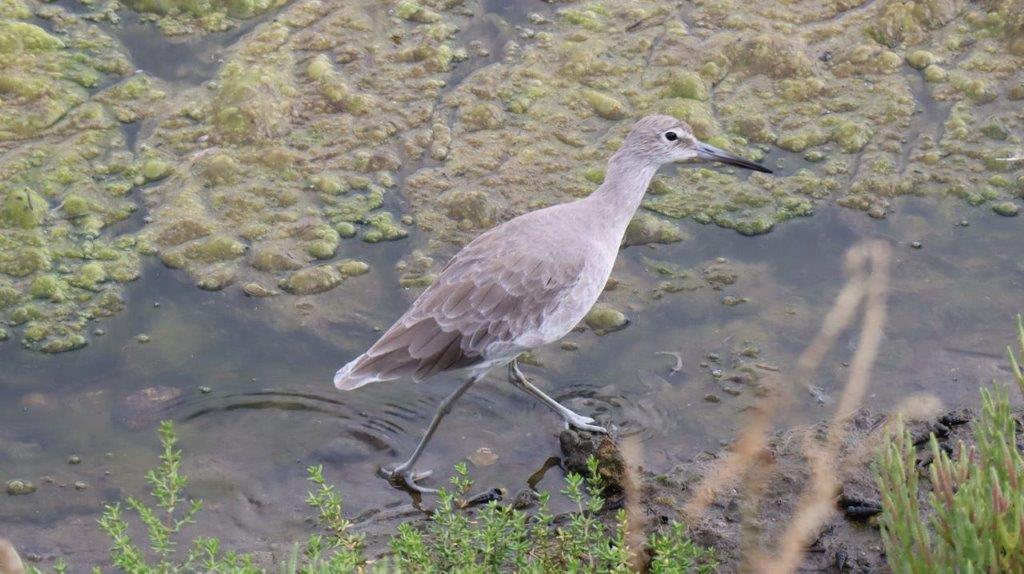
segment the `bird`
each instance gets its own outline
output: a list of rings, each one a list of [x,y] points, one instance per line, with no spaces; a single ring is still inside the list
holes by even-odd
[[[540,390],[523,375],[516,361],[520,354],[561,339],[578,325],[596,302],[610,276],[626,230],[657,170],[663,165],[682,162],[717,162],[770,174],[771,170],[698,140],[688,123],[667,115],[649,115],[635,122],[619,148],[608,161],[605,178],[597,189],[584,198],[528,212],[489,229],[468,243],[449,260],[436,279],[368,350],[340,368],[333,377],[336,389],[350,391],[368,384],[408,377],[419,383],[448,371],[464,375],[466,380],[442,400],[413,452],[403,463],[381,467],[380,474],[393,485],[421,492],[435,492],[418,483],[431,474],[414,468],[444,416],[449,413],[454,403],[476,382],[497,366],[507,365],[509,383],[542,402],[560,417],[566,427],[597,433],[608,433],[593,418],[574,412]]]

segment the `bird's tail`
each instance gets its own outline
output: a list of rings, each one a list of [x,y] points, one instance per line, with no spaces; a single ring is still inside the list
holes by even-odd
[[[398,379],[401,375],[383,375],[375,367],[372,355],[363,354],[345,365],[337,371],[334,377],[334,385],[337,389],[346,391],[353,390],[368,384],[377,382]]]
[[[362,355],[346,364],[337,371],[333,379],[335,387],[340,390],[352,390],[380,380],[372,373],[360,372],[359,367],[366,355]]]

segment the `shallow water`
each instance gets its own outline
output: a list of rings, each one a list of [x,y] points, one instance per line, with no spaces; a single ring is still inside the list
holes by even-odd
[[[419,385],[403,382],[376,385],[341,395],[329,384],[332,371],[375,338],[362,325],[332,325],[349,343],[340,350],[300,328],[285,331],[268,328],[260,299],[197,290],[172,271],[155,268],[130,289],[129,305],[138,311],[114,318],[94,344],[78,352],[48,357],[5,345],[0,350],[5,367],[0,388],[0,442],[5,477],[55,478],[30,497],[0,497],[0,529],[31,552],[64,554],[79,565],[101,558],[106,544],[91,526],[101,502],[140,491],[142,470],[152,466],[156,454],[155,425],[162,418],[177,422],[193,493],[208,502],[202,529],[253,550],[267,550],[269,543],[301,538],[308,529],[302,499],[306,466],[320,463],[345,495],[347,512],[375,532],[371,522],[412,510],[409,497],[373,477],[378,465],[395,461],[412,447],[436,404],[455,382],[449,377]],[[599,337],[589,332],[569,335],[580,350],[541,349],[536,358],[556,368],[526,370],[563,402],[586,413],[602,413],[626,432],[641,435],[647,468],[658,472],[729,439],[754,395],[748,388],[735,397],[725,394],[700,361],[717,352],[725,363],[738,341],[751,341],[761,349],[759,361],[784,368],[792,364],[840,286],[842,253],[861,238],[888,239],[894,248],[890,325],[866,406],[886,410],[912,393],[935,393],[947,406],[974,405],[978,385],[1007,377],[1003,348],[1012,336],[1011,314],[1019,307],[1024,268],[1011,247],[1024,241],[1021,221],[943,202],[902,200],[892,218],[879,221],[836,207],[754,239],[710,226],[685,224],[692,238],[676,246],[626,249],[618,265],[623,274],[652,258],[694,267],[723,256],[739,269],[738,282],[720,292],[705,288],[669,296],[632,317],[628,329]],[[481,488],[499,486],[514,492],[557,451],[558,421],[540,405],[516,393],[497,373],[472,389],[448,417],[422,463],[441,472],[485,446],[499,456],[493,465],[471,469]],[[827,394],[838,390],[854,341],[847,335],[829,356],[817,381]],[[148,409],[129,408],[125,397],[151,386],[181,393]],[[830,409],[807,394],[790,424],[826,417]],[[384,325],[399,314],[405,295],[396,291],[392,305],[378,310],[374,321]],[[732,308],[719,302],[728,293],[749,297],[751,301]],[[674,361],[656,351],[680,352],[683,370],[670,374]],[[548,473],[540,487],[557,488],[558,471]],[[65,462],[70,453],[82,456],[83,464],[72,467]],[[69,486],[80,479],[89,485],[83,492]],[[147,345],[134,340],[142,332],[153,338]],[[718,404],[704,401],[708,392],[722,397]],[[953,226],[964,217],[970,227]]]
[[[324,307],[287,295],[271,299],[248,299],[238,288],[213,293],[197,289],[188,275],[147,259],[140,280],[126,287],[126,311],[98,325],[106,332],[81,350],[54,356],[21,349],[13,338],[0,347],[0,483],[17,476],[40,484],[31,496],[0,496],[0,533],[26,552],[67,558],[78,570],[103,561],[108,543],[94,525],[104,503],[144,492],[143,472],[155,465],[157,421],[171,418],[177,425],[192,495],[207,501],[195,533],[214,534],[238,550],[279,551],[309,534],[305,467],[319,463],[345,496],[346,511],[373,540],[399,519],[419,513],[406,493],[392,489],[374,474],[380,465],[401,460],[415,444],[439,400],[457,383],[449,376],[417,386],[410,382],[379,384],[342,395],[329,383],[334,370],[367,347],[416,295],[399,286],[395,264],[432,239],[414,229],[407,240],[371,246],[358,241],[345,244],[344,256],[369,261],[375,272],[317,298],[326,302],[363,288],[356,312],[320,313]],[[1024,262],[1019,255],[1024,219],[997,216],[987,207],[969,207],[962,200],[902,197],[881,220],[822,201],[813,216],[782,223],[769,234],[752,237],[688,220],[679,222],[688,239],[678,244],[625,248],[613,276],[621,282],[614,294],[632,321],[625,330],[601,336],[585,330],[567,336],[579,349],[541,348],[525,371],[562,403],[640,437],[647,469],[658,472],[729,440],[756,398],[757,386],[717,379],[714,370],[730,371],[736,361],[786,372],[810,339],[843,282],[842,255],[861,239],[882,239],[892,244],[894,257],[889,327],[865,406],[887,410],[916,393],[934,394],[948,407],[975,405],[978,385],[1008,378],[1004,348],[1013,338],[1013,315],[1024,309]],[[440,484],[451,465],[486,447],[498,457],[493,464],[470,468],[479,488],[502,487],[514,494],[558,451],[558,420],[542,406],[516,393],[497,370],[463,398],[441,428],[421,463],[439,474],[431,484]],[[189,39],[168,39],[128,14],[121,27],[106,27],[125,47],[135,65],[175,87],[199,85],[215,76],[225,49],[271,14],[230,31]],[[492,55],[456,68],[444,93],[451,93],[475,68],[500,60],[500,48],[532,11],[551,13],[546,2],[484,2],[485,11],[508,22],[481,18],[464,35],[484,40]],[[808,424],[831,414],[830,396],[838,395],[856,339],[848,332],[829,356],[815,381],[825,395],[804,394],[783,425]],[[910,132],[935,135],[949,107],[928,97],[917,75],[911,78],[919,108]],[[645,296],[662,278],[651,269],[660,264],[672,264],[692,274],[691,289],[653,299]],[[810,165],[799,153],[774,150],[765,157],[782,178]],[[737,276],[736,283],[714,290],[699,276],[721,257]],[[387,193],[385,208],[403,213],[402,182],[426,161],[404,165],[396,175],[397,193]],[[135,123],[125,126],[129,150],[153,128]],[[538,487],[558,491],[562,475],[556,469],[545,474]],[[144,209],[120,226],[141,226]],[[721,303],[726,296],[750,299],[733,307]],[[679,353],[682,369],[672,373],[674,358],[662,353]],[[81,465],[66,464],[72,453],[81,456]],[[756,358],[738,355],[756,346]],[[903,162],[915,146],[903,147]]]

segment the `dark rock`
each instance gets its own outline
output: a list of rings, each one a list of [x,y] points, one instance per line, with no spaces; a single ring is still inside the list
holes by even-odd
[[[727,504],[723,513],[723,515],[726,521],[734,523],[739,522],[741,518],[741,511],[739,501],[737,498],[732,498]]]
[[[866,519],[881,513],[882,509],[880,505],[875,506],[849,506],[845,508],[845,516],[851,519],[858,520]]]
[[[462,506],[464,508],[487,504],[493,501],[499,501],[503,499],[503,491],[498,488],[493,488],[486,491],[471,496],[463,501]]]
[[[938,419],[940,423],[949,427],[961,425],[968,423],[971,419],[972,414],[970,409],[964,408],[951,411],[943,415]]]
[[[599,463],[598,469],[605,486],[605,494],[610,496],[621,492],[626,479],[625,474],[626,467],[625,462],[615,443],[608,435],[572,429],[565,429],[559,436],[560,447],[563,455],[563,464],[566,471],[573,472],[586,476],[588,472],[586,461],[592,455],[596,457]]]
[[[539,496],[537,492],[531,488],[526,487],[516,493],[511,503],[512,508],[520,510],[530,508],[536,505],[539,500]]]

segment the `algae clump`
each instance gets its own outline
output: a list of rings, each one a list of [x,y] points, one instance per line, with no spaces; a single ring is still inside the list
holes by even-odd
[[[3,225],[25,229],[30,229],[38,227],[44,222],[48,208],[47,202],[37,193],[31,189],[25,188],[8,192],[4,199],[1,212]]]

